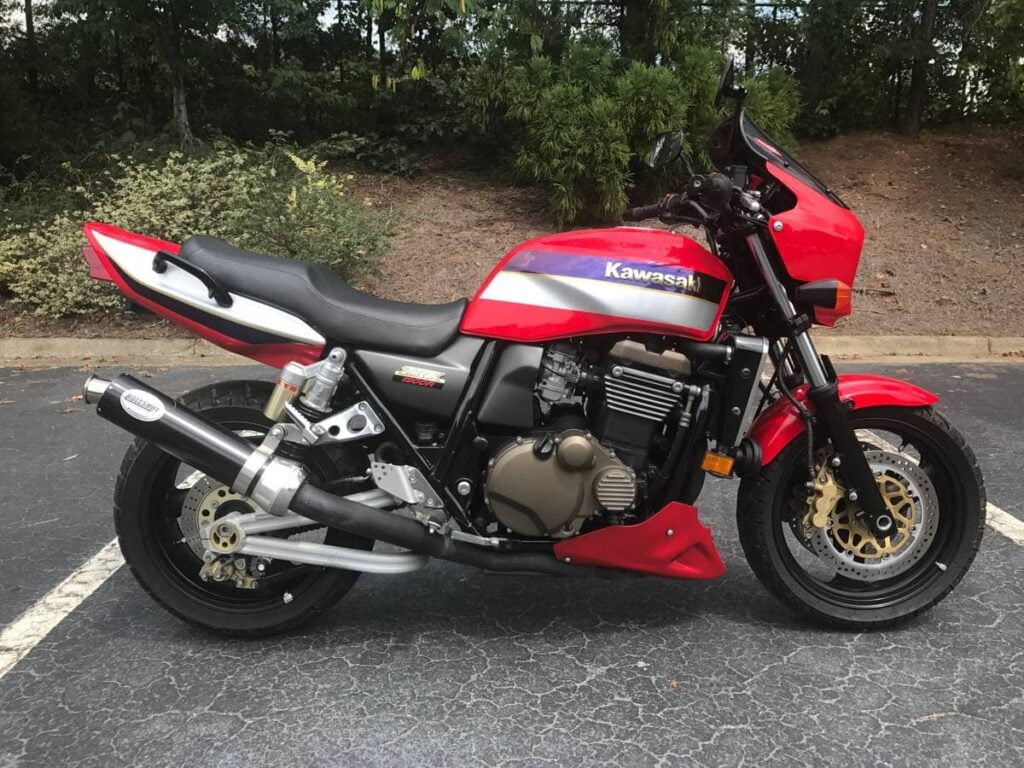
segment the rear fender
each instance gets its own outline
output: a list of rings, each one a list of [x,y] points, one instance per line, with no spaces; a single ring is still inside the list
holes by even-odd
[[[82,250],[94,279],[111,281],[131,301],[230,351],[275,367],[281,367],[291,360],[309,364],[321,358],[325,343],[324,338],[301,319],[269,305],[244,296],[234,295],[232,307],[222,307],[207,297],[207,288],[192,276],[173,269],[159,275],[152,268],[153,258],[159,250],[178,255],[179,245],[96,222],[89,222],[82,227],[90,246]]]
[[[940,399],[935,394],[907,382],[887,377],[867,374],[848,374],[839,376],[838,381],[839,396],[842,401],[852,403],[852,410],[882,406],[911,407],[923,407],[937,403]],[[793,440],[805,431],[804,421],[790,402],[785,398],[779,398],[759,416],[750,429],[747,436],[761,447],[761,466],[769,463]],[[813,411],[813,406],[807,397],[807,388],[805,384],[793,392],[794,397],[809,410]]]

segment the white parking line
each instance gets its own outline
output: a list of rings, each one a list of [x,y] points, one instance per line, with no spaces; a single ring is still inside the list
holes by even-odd
[[[1024,522],[989,502],[986,508],[986,521],[989,526],[1018,545],[1024,546]]]
[[[124,562],[117,540],[114,539],[3,630],[0,634],[0,679],[47,636],[49,632],[110,577]]]

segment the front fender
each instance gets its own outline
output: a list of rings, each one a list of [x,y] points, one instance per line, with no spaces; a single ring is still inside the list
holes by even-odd
[[[888,377],[866,374],[847,374],[838,376],[839,397],[843,402],[852,401],[854,410],[878,406],[921,407],[939,402],[938,396],[913,384]],[[761,466],[771,462],[781,450],[805,430],[804,421],[790,402],[782,396],[755,420],[747,436],[761,447]],[[807,397],[805,384],[793,392],[794,397],[809,410],[813,411],[813,406]]]

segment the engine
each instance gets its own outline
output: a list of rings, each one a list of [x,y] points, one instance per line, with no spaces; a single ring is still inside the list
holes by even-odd
[[[544,430],[540,435],[518,438],[501,448],[489,463],[486,484],[487,504],[499,523],[520,535],[558,537],[573,536],[590,516],[603,514],[615,519],[634,510],[642,498],[643,480],[652,443],[665,432],[669,417],[682,411],[684,424],[696,389],[685,382],[690,370],[689,359],[676,351],[652,352],[639,342],[624,339],[591,363],[594,352],[574,343],[554,344],[545,351],[534,392]]]

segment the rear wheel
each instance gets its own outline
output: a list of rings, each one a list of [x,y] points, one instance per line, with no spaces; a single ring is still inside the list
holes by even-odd
[[[894,534],[879,540],[858,517],[858,507],[840,491],[836,501],[817,513],[808,505],[806,436],[793,442],[756,475],[745,478],[741,485],[737,512],[740,539],[749,564],[765,586],[782,601],[820,623],[843,628],[885,627],[927,610],[944,598],[966,573],[980,545],[985,519],[985,497],[982,477],[973,453],[959,432],[933,409],[874,408],[850,413],[850,419],[896,526]],[[815,452],[818,478],[832,478],[824,445]]]
[[[354,585],[359,573],[283,562],[255,563],[246,558],[225,562],[220,572],[205,571],[200,531],[203,526],[232,511],[244,513],[256,510],[250,501],[143,440],[135,440],[124,457],[115,493],[115,523],[121,549],[136,579],[159,604],[183,620],[214,632],[240,636],[261,636],[289,630],[311,620],[331,607]],[[261,413],[272,386],[264,382],[238,381],[207,386],[184,395],[181,400],[192,410],[257,442],[272,424]],[[345,494],[359,489],[360,477],[345,478],[354,468],[345,456],[314,452],[308,463],[311,480]],[[373,549],[374,540],[318,526],[277,534],[359,549]]]

